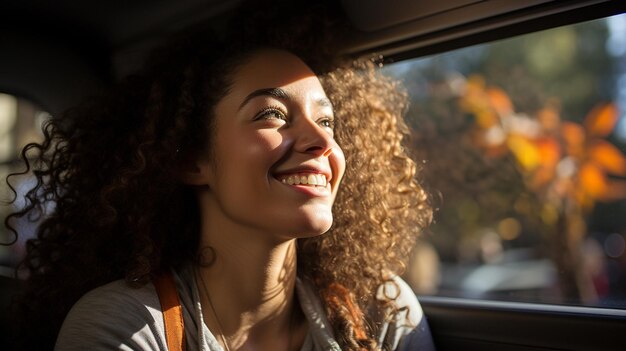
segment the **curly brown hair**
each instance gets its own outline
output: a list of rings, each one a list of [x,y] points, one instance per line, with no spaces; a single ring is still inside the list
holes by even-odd
[[[53,203],[54,209],[39,226],[38,236],[27,243],[27,256],[21,265],[28,270],[27,287],[17,304],[18,331],[24,338],[24,348],[51,348],[68,309],[87,291],[114,280],[124,279],[133,286],[145,285],[157,271],[170,267],[177,268],[197,254],[199,241],[199,215],[193,189],[179,182],[176,172],[184,161],[211,151],[212,109],[227,92],[232,72],[259,48],[270,47],[291,51],[308,63],[316,72],[334,108],[336,119],[335,138],[346,155],[347,169],[333,208],[335,222],[327,234],[298,241],[298,274],[307,277],[319,290],[338,341],[346,350],[379,349],[374,337],[376,326],[367,321],[361,312],[373,306],[393,309],[393,296],[381,301],[376,298],[377,288],[402,271],[404,262],[418,233],[429,224],[432,215],[425,192],[416,180],[417,165],[407,155],[402,145],[407,129],[402,118],[408,100],[393,81],[380,75],[370,61],[362,60],[341,64],[330,48],[333,21],[318,22],[321,14],[284,17],[285,8],[270,15],[250,10],[235,17],[233,34],[219,40],[205,31],[196,30],[155,52],[142,72],[123,81],[107,96],[89,101],[50,121],[44,128],[45,140],[42,144],[30,144],[21,152],[27,168],[23,174],[32,171],[37,185],[27,193],[27,207],[7,217],[7,225],[16,217],[41,215],[48,204]],[[272,23],[272,18],[290,19],[259,34],[259,23]],[[34,165],[26,159],[27,154],[36,156]]]

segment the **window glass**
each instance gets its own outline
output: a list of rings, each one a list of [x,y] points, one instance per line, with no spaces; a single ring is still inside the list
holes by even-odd
[[[23,171],[25,166],[19,156],[23,147],[32,142],[39,142],[43,141],[42,124],[51,116],[35,104],[25,99],[8,94],[0,93],[0,177],[1,181],[0,190],[0,219],[3,223],[6,216],[10,213],[24,206],[23,195],[33,181],[31,177],[21,176],[13,177],[11,182],[18,195],[18,202],[10,203],[14,196],[5,181],[8,174]],[[6,246],[0,244],[0,275],[9,276],[14,276],[13,268],[21,257],[23,257],[25,241],[34,235],[36,225],[25,220],[16,220],[13,225],[17,227],[20,233],[19,241],[14,245]],[[15,241],[15,236],[4,225],[0,225],[0,243],[9,243]]]
[[[433,195],[435,222],[415,248],[406,278],[418,294],[615,307],[626,307],[626,15],[612,17],[544,31],[428,57],[386,65],[384,72],[404,81],[411,103],[406,119],[413,133],[410,145],[416,158],[422,161],[422,179]]]

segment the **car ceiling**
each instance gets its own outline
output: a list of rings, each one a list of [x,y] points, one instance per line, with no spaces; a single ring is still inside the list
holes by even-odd
[[[107,1],[93,0],[57,0],[53,1],[37,0],[25,0],[21,1],[7,1],[2,6],[3,10],[1,16],[13,23],[17,19],[27,25],[37,27],[50,26],[52,30],[82,30],[103,41],[112,48],[120,48],[147,37],[159,35],[180,29],[197,22],[212,18],[233,8],[238,4],[241,0],[186,0],[182,1],[160,0],[136,0],[132,1],[114,0]]]
[[[19,1],[4,1],[0,6],[1,26],[50,35],[61,35],[70,39],[82,40],[81,46],[101,47],[112,52],[125,50],[176,31],[199,22],[209,20],[216,22],[218,26],[228,12],[237,6],[242,0],[136,0],[132,1],[112,0],[108,1],[94,0],[23,0]],[[398,41],[437,32],[543,4],[555,3],[560,11],[567,7],[588,5],[594,3],[606,2],[606,0],[565,1],[543,0],[445,0],[432,1],[427,0],[332,0],[327,2],[340,6],[347,15],[351,29],[346,47],[347,51],[366,51]]]

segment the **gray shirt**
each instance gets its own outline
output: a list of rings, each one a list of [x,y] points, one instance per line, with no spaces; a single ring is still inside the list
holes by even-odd
[[[71,309],[63,324],[54,350],[167,350],[163,318],[158,296],[153,285],[149,284],[137,289],[129,287],[121,280],[94,289],[81,298]],[[414,294],[405,282],[399,278],[394,279],[400,291],[396,302],[400,311],[395,322],[385,322],[383,314],[370,312],[370,319],[380,324],[378,339],[380,345],[384,344],[394,350],[409,350],[432,351],[434,348],[428,327],[421,308]],[[207,327],[203,320],[201,306],[194,275],[190,268],[174,274],[181,302],[188,351],[223,351],[216,338]],[[301,351],[341,350],[333,337],[332,330],[324,312],[322,305],[313,288],[308,282],[297,278],[296,291],[301,307],[309,325],[309,330]],[[395,286],[391,284],[384,290],[388,296],[395,296]],[[381,287],[379,295],[384,291]]]

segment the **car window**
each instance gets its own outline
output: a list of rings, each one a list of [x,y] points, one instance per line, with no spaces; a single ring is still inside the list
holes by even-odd
[[[27,99],[0,92],[0,178],[4,180],[8,174],[23,171],[25,166],[19,156],[23,147],[32,142],[39,142],[43,140],[42,125],[51,115],[34,103]],[[34,235],[36,224],[28,222],[25,218],[12,223],[18,228],[20,233],[19,242],[15,245],[6,246],[0,244],[0,275],[9,276],[14,276],[13,268],[24,253],[25,241]],[[7,203],[13,199],[13,195],[9,187],[4,184],[0,187],[0,219],[4,219],[9,213],[24,206],[24,192],[32,186],[32,178],[23,176],[16,176],[12,181],[13,186],[18,194],[18,201],[12,204]],[[0,242],[4,243],[13,242],[16,238],[3,224],[0,228]]]
[[[614,307],[626,307],[626,15],[622,15],[561,27],[427,57],[387,64],[382,71],[403,81],[411,101],[406,119],[413,133],[409,144],[422,167],[421,173],[433,196],[433,203],[437,210],[434,223],[418,242],[405,277],[418,294],[489,299]]]

